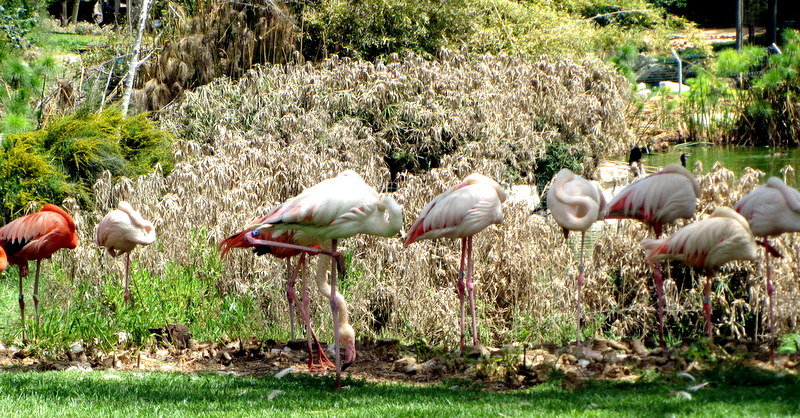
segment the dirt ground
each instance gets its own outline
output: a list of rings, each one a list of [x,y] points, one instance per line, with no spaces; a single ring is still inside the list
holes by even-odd
[[[701,362],[691,360],[699,354],[688,346],[672,349],[649,348],[637,340],[612,341],[596,340],[588,342],[582,347],[571,345],[562,347],[546,346],[531,348],[513,345],[500,348],[466,347],[463,353],[438,351],[426,347],[401,345],[395,340],[362,341],[358,345],[358,358],[346,372],[346,376],[376,382],[435,383],[452,380],[478,381],[486,388],[498,390],[522,388],[548,380],[555,370],[563,373],[563,386],[578,387],[587,379],[606,379],[635,381],[650,370],[665,374],[684,372],[691,373],[704,367]],[[0,345],[0,368],[10,371],[89,370],[167,371],[192,373],[207,372],[246,376],[274,375],[280,372],[320,375],[332,374],[332,370],[308,372],[305,339],[282,342],[268,341],[235,341],[220,343],[190,341],[187,348],[177,348],[169,342],[150,349],[120,348],[107,352],[77,343],[64,353],[37,353],[28,348]],[[719,341],[713,350],[715,355],[724,360],[763,369],[795,374],[800,372],[800,355],[777,355],[774,363],[770,363],[768,350],[755,342]]]

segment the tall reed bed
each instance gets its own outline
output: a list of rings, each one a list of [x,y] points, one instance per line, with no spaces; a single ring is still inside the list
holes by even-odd
[[[535,183],[535,159],[556,141],[585,152],[584,171],[593,174],[597,159],[627,149],[628,134],[624,114],[624,82],[597,63],[487,56],[473,62],[458,54],[443,54],[442,61],[430,62],[412,56],[382,65],[334,58],[319,65],[263,67],[250,72],[238,84],[222,80],[191,94],[161,115],[161,120],[178,138],[174,168],[166,177],[159,171],[136,178],[103,176],[94,186],[96,211],[88,212],[68,203],[82,237],[79,248],[57,256],[57,262],[77,280],[93,284],[95,293],[103,281],[120,275],[123,265],[90,245],[95,223],[122,198],[155,222],[159,237],[156,245],[136,251],[138,274],[178,281],[181,277],[169,274],[169,266],[198,264],[197,245],[208,249],[274,205],[349,167],[361,173],[367,182],[380,190],[393,189],[409,224],[429,200],[473,171],[512,183]],[[576,242],[566,242],[552,218],[531,214],[526,202],[512,199],[505,206],[505,224],[490,227],[475,238],[476,289],[481,339],[494,345],[510,341],[563,342],[573,335],[574,280],[577,273]],[[425,242],[403,249],[400,240],[360,236],[344,240],[342,248],[351,258],[343,288],[358,337],[388,336],[439,345],[457,342],[457,298],[454,286],[458,263],[458,242],[444,240]],[[655,322],[650,269],[644,264],[638,242],[649,234],[640,224],[626,221],[599,223],[591,230],[585,299],[589,335],[636,336],[653,333]],[[199,298],[235,297],[255,302],[241,318],[285,337],[288,324],[284,294],[285,263],[243,251],[233,251],[216,274],[216,290]],[[739,263],[725,268],[714,290],[715,317],[723,334],[753,334],[763,318],[764,296],[760,264]],[[697,275],[675,265],[667,275],[667,319],[674,337],[699,335],[700,299]],[[699,176],[703,191],[698,217],[720,204],[730,205],[763,180],[763,173],[749,172],[738,179],[727,169],[719,167]],[[797,289],[793,235],[776,243],[787,257],[774,264],[778,301],[777,319],[783,331],[796,327],[799,312],[791,300]],[[327,300],[316,295],[312,312],[324,338],[331,338]],[[216,318],[193,318],[193,328]],[[48,304],[66,296],[54,291]],[[206,232],[198,245],[196,230]],[[422,165],[436,156],[436,164]]]

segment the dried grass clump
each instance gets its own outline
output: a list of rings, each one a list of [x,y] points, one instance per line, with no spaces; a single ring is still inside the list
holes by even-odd
[[[294,17],[285,5],[267,0],[257,0],[245,3],[235,2],[210,2],[204,5],[204,9],[188,20],[176,19],[177,31],[174,41],[167,41],[155,58],[145,63],[139,71],[138,86],[132,96],[132,102],[142,111],[159,110],[183,92],[211,82],[215,78],[223,76],[238,78],[256,64],[265,63],[282,63],[292,59],[299,40],[299,33]],[[173,8],[180,7],[172,3]]]
[[[434,63],[410,57],[403,61],[379,64],[333,59],[318,66],[266,67],[249,72],[238,84],[222,80],[188,95],[184,101],[166,111],[162,120],[179,138],[173,171],[166,177],[156,173],[135,179],[103,177],[95,186],[96,210],[75,215],[82,241],[77,251],[61,255],[75,276],[97,281],[121,271],[120,261],[101,260],[102,250],[88,246],[96,221],[122,198],[155,222],[160,243],[137,252],[138,267],[160,273],[167,260],[193,264],[190,237],[198,229],[207,230],[210,247],[274,205],[343,170],[352,167],[377,189],[384,189],[393,177],[387,161],[395,150],[443,152],[437,168],[394,172],[395,198],[403,205],[408,225],[430,199],[474,170],[495,178],[511,178],[510,169],[522,164],[519,155],[541,153],[549,141],[566,140],[598,157],[621,150],[626,135],[621,99],[615,84],[598,66],[543,59],[534,63],[512,57],[485,57],[473,63],[458,55]],[[577,271],[576,241],[564,242],[561,231],[551,218],[531,215],[526,202],[510,201],[505,204],[506,222],[483,231],[475,240],[476,290],[481,339],[490,345],[516,340],[563,342],[574,335],[574,282]],[[361,236],[342,241],[342,249],[354,256],[342,288],[350,305],[351,319],[360,337],[389,336],[441,345],[457,342],[458,301],[454,288],[460,248],[455,240],[424,241],[402,250],[401,240]],[[649,234],[641,224],[630,221],[599,223],[589,232],[585,303],[590,332],[628,337],[654,333],[655,317],[650,271],[643,261],[639,241]],[[713,301],[722,334],[761,334],[765,295],[760,267],[742,263],[724,268]],[[242,250],[230,253],[219,287],[225,291],[254,296],[262,302],[265,321],[287,327],[283,263]],[[676,335],[701,334],[699,276],[675,264],[666,279],[668,322]],[[717,204],[730,205],[763,180],[763,173],[750,171],[737,180],[730,171],[718,166],[699,178],[704,191],[700,206],[706,213]],[[776,243],[787,257],[774,263],[780,330],[795,328],[799,313],[791,298],[798,292],[793,236],[782,237]],[[314,319],[325,338],[330,338],[329,307],[323,298],[315,296]]]
[[[535,171],[535,159],[542,155],[549,144],[559,141],[588,152],[585,167],[591,170],[601,156],[623,152],[629,139],[624,117],[627,89],[625,81],[596,60],[578,62],[541,57],[533,62],[520,56],[484,56],[475,60],[443,50],[441,60],[429,61],[412,54],[401,60],[379,63],[334,58],[315,65],[258,67],[238,82],[221,80],[188,95],[185,100],[165,110],[162,118],[166,127],[184,137],[204,143],[216,144],[214,126],[269,136],[285,145],[297,143],[328,144],[340,125],[352,126],[356,137],[344,139],[339,148],[371,156],[377,155],[387,160],[393,181],[401,171],[417,172],[434,167],[463,163],[478,167],[483,159],[501,162],[504,172],[495,173],[498,178],[517,179]],[[372,137],[377,148],[357,150],[351,145],[354,138]]]

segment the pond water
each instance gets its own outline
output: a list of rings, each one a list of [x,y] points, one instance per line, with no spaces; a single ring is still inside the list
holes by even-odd
[[[800,148],[781,149],[766,147],[755,147],[681,144],[672,147],[666,152],[660,152],[644,155],[642,159],[645,166],[659,167],[672,163],[680,163],[680,154],[685,153],[692,154],[687,159],[687,166],[691,171],[696,161],[701,161],[706,172],[711,169],[716,161],[722,162],[725,168],[732,170],[737,176],[741,174],[745,167],[751,167],[765,172],[767,177],[773,176],[782,177],[781,170],[785,165],[790,165],[796,168],[800,168]],[[615,158],[615,160],[627,162],[628,155]]]

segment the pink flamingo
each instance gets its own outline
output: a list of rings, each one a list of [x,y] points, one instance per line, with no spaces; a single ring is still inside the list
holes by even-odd
[[[328,254],[335,258],[332,268],[330,286],[325,279],[324,265],[319,262],[317,279],[319,290],[329,296],[333,315],[334,345],[337,389],[341,387],[341,370],[352,364],[356,356],[354,331],[347,321],[347,307],[342,295],[336,291],[337,269],[343,275],[343,259],[341,254],[336,252],[338,240],[362,234],[390,237],[398,235],[403,223],[402,209],[391,196],[381,196],[371,187],[366,184],[360,175],[351,170],[345,170],[335,177],[323,181],[284,203],[258,227],[245,236],[250,243],[261,245],[276,245],[276,242],[259,239],[262,228],[272,228],[275,232],[288,231],[300,231],[318,240],[323,250],[289,244],[279,244],[283,247]],[[345,345],[345,364],[341,364],[340,345]]]
[[[605,199],[602,191],[598,185],[587,180],[567,169],[562,169],[557,174],[554,181],[547,194],[547,204],[555,220],[563,229],[566,240],[570,231],[581,231],[581,245],[579,269],[577,284],[577,343],[581,345],[582,335],[581,331],[582,313],[582,284],[584,269],[584,253],[585,233],[597,220],[601,220],[605,205]]]
[[[223,258],[232,248],[253,248],[253,252],[257,255],[269,254],[278,259],[286,259],[287,265],[287,282],[286,291],[290,317],[291,338],[295,339],[294,314],[294,307],[296,303],[296,295],[294,287],[298,272],[302,271],[302,280],[303,284],[301,296],[303,304],[297,306],[305,323],[309,357],[308,362],[308,367],[310,371],[324,370],[335,365],[326,356],[318,339],[311,326],[309,300],[305,275],[306,255],[315,255],[320,248],[318,240],[301,231],[291,230],[277,232],[271,227],[265,224],[268,218],[280,210],[280,205],[267,215],[253,221],[243,230],[232,235],[221,242],[219,249]],[[255,244],[247,238],[258,228],[260,228],[256,234],[260,240],[275,243],[284,243],[310,247],[315,251],[306,251],[274,245],[263,245]],[[291,257],[300,255],[296,268],[293,271],[291,267]],[[319,361],[318,366],[314,361],[314,345]]]
[[[711,277],[714,269],[730,261],[739,260],[750,261],[756,258],[756,248],[754,238],[746,219],[734,210],[727,207],[719,207],[707,218],[682,228],[666,239],[646,239],[641,242],[647,253],[647,261],[673,259],[682,261],[689,266],[705,269],[706,277],[704,290],[703,307],[705,318],[705,331],[708,338],[712,337],[711,309],[710,304]]]
[[[655,238],[660,238],[663,231],[663,226],[680,218],[691,219],[694,215],[700,190],[699,185],[692,175],[682,166],[677,164],[669,164],[659,172],[633,182],[620,191],[609,204],[605,219],[635,219],[641,221],[654,230]],[[664,339],[663,320],[664,300],[663,281],[659,262],[654,262],[653,275],[657,296],[657,305],[659,340],[662,347],[667,346]]]
[[[747,219],[754,236],[763,237],[763,241],[756,242],[765,247],[766,269],[766,284],[769,302],[769,324],[771,336],[770,355],[774,358],[775,331],[774,324],[773,301],[774,290],[771,279],[770,255],[777,257],[783,257],[769,244],[768,237],[790,232],[800,232],[800,192],[788,186],[780,178],[770,177],[767,182],[742,198],[734,205],[734,209]]]
[[[460,304],[460,346],[463,351],[465,336],[465,288],[469,295],[472,324],[473,345],[478,345],[474,295],[474,286],[472,282],[473,263],[472,254],[473,246],[472,237],[490,225],[503,223],[503,215],[501,205],[506,199],[506,195],[502,187],[495,181],[483,175],[475,173],[468,176],[460,183],[440,194],[427,204],[409,230],[404,245],[404,248],[419,240],[441,238],[461,238],[461,257],[457,287]],[[466,258],[466,286],[464,282],[465,269]]]
[[[141,214],[137,211],[126,201],[120,201],[117,208],[108,213],[97,226],[95,244],[106,248],[109,254],[114,258],[122,254],[126,254],[125,267],[125,279],[124,300],[133,304],[129,289],[130,275],[130,253],[139,245],[148,246],[156,240],[156,233],[152,222],[143,218]]]
[[[19,302],[23,331],[23,341],[25,337],[25,306],[22,287],[23,280],[28,274],[28,260],[36,260],[36,271],[33,295],[37,324],[39,319],[38,308],[39,304],[38,295],[39,276],[41,260],[50,258],[57,251],[62,248],[73,249],[77,247],[78,241],[74,222],[70,215],[57,205],[45,204],[39,212],[23,216],[14,220],[0,229],[0,246],[5,254],[6,263],[0,260],[0,264],[12,263],[19,268]]]

